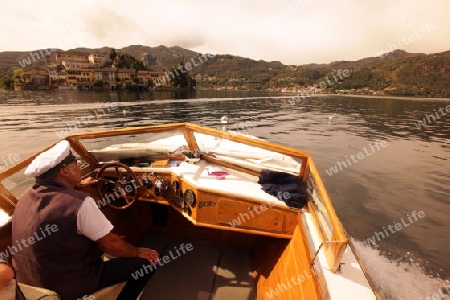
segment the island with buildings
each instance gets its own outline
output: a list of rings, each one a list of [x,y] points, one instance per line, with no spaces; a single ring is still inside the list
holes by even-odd
[[[23,89],[59,89],[90,90],[94,89],[109,90],[149,90],[157,88],[167,88],[171,87],[171,72],[157,72],[132,68],[121,68],[115,65],[120,56],[118,54],[112,62],[109,53],[86,53],[75,51],[66,51],[57,50],[55,51],[48,51],[44,54],[45,60],[45,65],[41,67],[28,68],[20,72],[15,76],[14,89],[18,90]],[[28,62],[25,59],[21,64],[24,68]],[[30,62],[34,57],[27,58]]]

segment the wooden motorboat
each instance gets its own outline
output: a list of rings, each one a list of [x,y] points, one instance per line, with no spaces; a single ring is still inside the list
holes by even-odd
[[[188,123],[172,124],[91,132],[70,135],[66,137],[79,161],[83,177],[91,176],[99,180],[97,185],[84,187],[115,226],[114,231],[131,243],[151,246],[160,252],[161,263],[143,293],[141,299],[334,299],[380,299],[372,284],[335,211],[312,158],[308,153],[245,135],[203,127]],[[11,220],[18,197],[33,181],[23,175],[23,171],[39,152],[0,173],[0,205],[9,216],[1,228],[0,251],[6,251],[11,242]],[[277,176],[294,176],[306,194],[304,206],[288,201],[290,192],[278,192],[274,194],[262,189],[261,176],[269,172]],[[17,183],[6,189],[6,181]]]

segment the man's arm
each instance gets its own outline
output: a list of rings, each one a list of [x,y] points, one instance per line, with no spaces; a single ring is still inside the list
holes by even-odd
[[[137,248],[127,243],[121,238],[118,235],[111,233],[113,226],[110,222],[100,210],[91,197],[87,197],[78,211],[77,218],[77,229],[78,233],[83,235],[95,242],[101,249],[107,253],[117,257],[135,257],[147,259],[150,263],[158,261],[159,254],[154,250],[146,248]]]
[[[138,248],[131,245],[125,242],[122,238],[117,235],[112,233],[109,233],[104,236],[96,241],[96,242],[101,249],[107,253],[117,257],[135,257],[147,259],[151,263],[157,262],[159,255],[157,251],[147,248]]]

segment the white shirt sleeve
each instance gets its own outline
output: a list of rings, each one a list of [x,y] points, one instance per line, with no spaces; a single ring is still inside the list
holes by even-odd
[[[114,226],[111,223],[101,211],[98,207],[93,198],[88,196],[84,201],[80,207],[77,214],[77,229],[78,233],[83,235],[92,240],[92,241],[96,241],[101,238],[110,233]]]

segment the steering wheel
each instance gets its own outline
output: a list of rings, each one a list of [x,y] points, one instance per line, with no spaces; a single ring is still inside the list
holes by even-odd
[[[106,205],[119,210],[125,209],[131,206],[135,202],[139,195],[138,191],[139,189],[137,176],[127,165],[117,162],[114,162],[103,165],[96,175],[96,179],[98,180],[97,189],[99,196],[99,207]],[[102,176],[106,169],[111,167],[115,167],[115,176],[106,177]],[[119,168],[123,168],[127,172],[119,172]],[[117,203],[126,203],[122,205]]]

